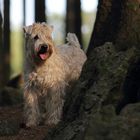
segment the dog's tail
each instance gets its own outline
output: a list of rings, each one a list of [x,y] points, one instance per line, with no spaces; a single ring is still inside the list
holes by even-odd
[[[76,47],[80,47],[80,44],[77,37],[74,33],[68,33],[66,39],[68,42],[69,43],[74,46]]]

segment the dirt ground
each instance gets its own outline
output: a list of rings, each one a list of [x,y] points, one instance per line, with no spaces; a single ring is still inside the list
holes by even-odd
[[[3,136],[1,137],[0,135],[0,140],[44,140],[42,139],[46,136],[47,132],[47,126],[37,126],[39,127],[27,129],[23,128],[20,127],[19,133],[17,135],[13,136]],[[0,107],[0,121],[4,119],[6,120],[6,119],[10,118],[17,119],[20,123],[19,122],[19,126],[20,124],[21,123],[23,119],[22,114],[23,114],[22,111],[23,113],[22,109],[23,111],[21,104],[20,106],[10,107]]]

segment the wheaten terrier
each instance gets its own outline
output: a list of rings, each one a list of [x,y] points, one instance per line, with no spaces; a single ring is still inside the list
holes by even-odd
[[[69,33],[67,35],[67,44],[61,45],[56,47],[52,39],[52,32],[53,28],[44,23],[34,23],[33,25],[27,26],[23,28],[25,33],[26,42],[25,43],[25,64],[24,75],[25,85],[24,89],[25,109],[25,118],[26,126],[29,127],[37,125],[43,120],[48,125],[53,125],[57,124],[60,120],[62,115],[62,111],[64,103],[64,97],[66,93],[66,88],[70,82],[78,79],[80,75],[83,65],[87,58],[84,52],[80,49],[80,45],[78,40],[75,34]]]

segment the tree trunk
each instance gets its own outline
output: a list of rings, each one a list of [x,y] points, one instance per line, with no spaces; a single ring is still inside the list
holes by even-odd
[[[122,95],[124,91],[123,86],[130,69],[134,62],[138,66],[140,58],[140,49],[139,45],[140,39],[140,31],[138,32],[140,28],[140,7],[139,9],[140,1],[138,0],[133,1],[129,0],[122,1],[124,2],[112,0],[99,0],[98,11],[95,27],[91,37],[88,53],[90,52],[88,59],[84,67],[80,78],[70,94],[67,98],[64,109],[64,117],[62,122],[54,129],[49,131],[46,137],[46,140],[66,140],[98,140],[102,139],[123,140],[130,140],[139,138],[140,125],[139,116],[140,115],[139,108],[139,104],[129,106],[123,110],[122,114],[118,117],[115,113],[115,108],[117,103]],[[131,74],[129,81],[131,80],[131,90],[130,97],[137,96],[137,100],[139,95],[139,94],[133,92],[135,87],[139,84],[140,86],[140,79],[137,84],[135,80],[137,76],[140,77],[140,68],[135,67],[136,71],[133,71],[134,77]],[[130,84],[126,84],[126,90]],[[114,43],[104,43],[109,41]],[[136,92],[140,91],[138,88]]]
[[[46,22],[46,18],[45,9],[45,0],[35,0],[35,21],[38,22]]]
[[[121,49],[126,49],[130,47],[130,46],[134,46],[139,47],[140,45],[139,46],[140,38],[140,0],[132,0],[134,1],[129,0],[125,0],[125,4],[124,2],[121,16],[121,20],[119,25],[119,29],[115,39],[115,43],[118,44],[120,50]]]
[[[117,33],[119,29],[120,19],[121,21],[122,10],[125,0],[121,1],[123,0],[99,0],[98,5],[98,9],[95,23],[94,30],[93,29],[92,37],[90,41],[87,54],[93,49],[91,48],[97,47],[102,45],[106,42],[114,42],[114,41],[116,38]]]
[[[97,15],[97,17],[92,35],[93,37],[90,42],[87,54],[89,54],[94,47],[97,47],[104,44],[106,42],[112,42],[119,45],[119,49],[125,49],[131,45],[129,44],[133,45],[131,44],[138,46],[138,43],[140,39],[139,33],[140,35],[140,25],[136,23],[139,22],[140,10],[138,5],[139,1],[140,0],[129,1],[131,0],[117,0],[119,1],[111,0],[99,0],[98,10]]]
[[[23,0],[23,26],[25,26],[26,22],[26,0]]]
[[[3,68],[2,75],[4,75],[4,76],[1,82],[4,84],[2,85],[5,85],[9,79],[10,75],[10,0],[4,0],[4,25],[3,29],[4,27],[3,32],[3,47],[2,51],[3,61]]]
[[[66,16],[66,33],[71,32],[76,34],[79,40],[80,44],[82,44],[81,28],[82,21],[81,18],[81,1],[79,0],[67,0]]]
[[[0,11],[0,64],[1,62],[0,70],[0,74],[1,72],[0,77],[0,81],[4,81],[3,80],[3,77],[4,79],[2,72],[3,74],[3,64],[2,66],[3,63],[2,50],[3,49],[2,44],[2,31],[3,33],[2,26],[2,15]],[[3,85],[2,82],[0,82],[0,87],[4,86]]]

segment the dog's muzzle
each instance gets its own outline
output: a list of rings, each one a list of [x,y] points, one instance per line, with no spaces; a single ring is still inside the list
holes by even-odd
[[[44,44],[46,45],[41,45],[38,50],[37,54],[40,59],[42,60],[46,60],[48,56],[48,49],[49,49],[48,45]]]

